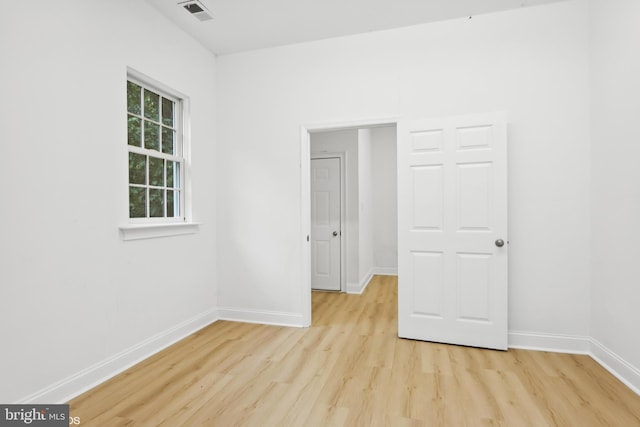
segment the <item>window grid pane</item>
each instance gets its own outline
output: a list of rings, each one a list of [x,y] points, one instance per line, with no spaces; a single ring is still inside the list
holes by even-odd
[[[173,128],[174,116],[174,102],[168,99],[163,97],[162,100],[162,124],[166,125]]]
[[[163,173],[164,165],[164,160],[153,156],[149,156],[149,179],[148,181],[150,186],[164,186],[164,177]]]
[[[149,207],[150,217],[164,217],[164,191],[160,189],[150,188],[149,191]]]
[[[155,121],[159,121],[160,103],[160,96],[157,94],[147,89],[144,89],[144,117]]]
[[[174,148],[175,131],[171,128],[166,127],[162,126],[162,152],[168,154],[174,154],[175,149]]]
[[[132,82],[128,81],[127,84],[127,104],[128,112],[135,114],[141,114],[141,94],[142,88],[138,85]]]
[[[144,130],[145,148],[153,150],[159,151],[159,130],[160,126],[154,123],[145,120],[144,126]]]
[[[128,144],[131,145],[140,147],[141,145],[142,131],[141,126],[141,122],[140,118],[133,116],[129,114],[127,123],[128,127]]]
[[[129,184],[140,184],[144,185],[147,181],[146,178],[147,174],[146,167],[147,160],[146,156],[136,153],[129,152]]]
[[[167,190],[167,217],[180,217],[180,192],[172,190]]]
[[[146,204],[146,189],[143,187],[139,187],[129,186],[129,214],[131,218],[142,218],[146,217],[146,211],[147,213]]]

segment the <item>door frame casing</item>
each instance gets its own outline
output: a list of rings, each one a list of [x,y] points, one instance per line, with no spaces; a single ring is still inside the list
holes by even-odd
[[[340,214],[340,270],[340,292],[346,292],[346,273],[347,259],[346,261],[347,249],[346,238],[349,234],[348,226],[346,220],[346,170],[347,152],[324,152],[322,153],[310,154],[310,160],[317,159],[323,159],[338,158],[340,161]]]
[[[311,327],[312,319],[311,283],[310,218],[311,214],[310,197],[310,161],[311,157],[310,142],[310,136],[311,132],[367,128],[379,126],[397,125],[400,117],[386,117],[388,118],[365,119],[349,121],[302,124],[300,128],[300,139],[301,143],[300,158],[300,174],[301,207],[300,240],[301,244],[300,251],[301,256],[300,263],[301,267],[300,290],[302,322],[303,327]]]

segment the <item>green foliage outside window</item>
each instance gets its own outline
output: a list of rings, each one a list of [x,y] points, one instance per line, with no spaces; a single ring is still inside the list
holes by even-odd
[[[127,144],[137,149],[129,148],[129,218],[159,218],[180,216],[180,161],[170,156],[176,156],[176,102],[136,83],[127,81]]]

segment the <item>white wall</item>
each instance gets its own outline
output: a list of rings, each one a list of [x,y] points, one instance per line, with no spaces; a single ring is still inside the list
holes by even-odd
[[[345,288],[356,286],[359,281],[359,263],[358,259],[359,243],[359,222],[358,217],[359,213],[358,202],[359,195],[358,180],[358,131],[353,129],[335,131],[317,132],[312,133],[310,147],[312,155],[329,153],[333,154],[344,153],[346,162],[344,182],[346,192],[345,197],[346,202],[345,211],[346,224],[342,225],[342,234],[346,240],[346,274],[347,282]]]
[[[0,215],[0,337],[0,402],[9,403],[26,399],[53,403],[104,377],[205,320],[216,305],[215,194],[214,57],[141,0],[60,0],[31,2],[28,11],[21,2],[4,2],[0,20],[0,53],[2,58],[0,120],[3,161],[0,173],[2,209]],[[192,112],[193,203],[194,219],[204,224],[196,235],[124,242],[117,229],[127,216],[126,83],[128,65],[190,96]],[[96,369],[81,372],[122,352],[122,357]],[[179,326],[171,335],[157,336]],[[79,377],[65,383],[65,379],[79,373]]]
[[[509,329],[519,331],[586,336],[589,322],[589,206],[589,158],[588,8],[584,0],[566,2],[443,22],[219,57],[217,78],[219,138],[219,203],[226,208],[218,214],[220,304],[259,312],[294,314],[303,312],[300,255],[305,239],[301,229],[300,125],[393,117],[423,117],[505,110],[509,116],[510,311]],[[293,317],[281,316],[284,323]]]
[[[592,187],[592,238],[591,242],[592,276],[591,333],[596,343],[596,354],[608,364],[627,376],[636,388],[640,391],[640,342],[638,328],[640,324],[640,267],[638,245],[640,230],[637,225],[640,217],[640,169],[638,163],[640,148],[637,126],[640,115],[640,58],[638,54],[640,3],[636,0],[592,0],[590,36],[591,45]],[[606,347],[610,352],[602,351],[601,346]],[[621,358],[627,363],[620,363]]]
[[[373,244],[374,228],[373,195],[372,138],[370,129],[358,129],[358,156],[359,218],[359,286],[357,291],[363,290],[373,273],[374,263],[374,242]]]
[[[397,161],[396,134],[397,130],[395,126],[372,128],[372,150],[373,179],[372,183],[373,193],[373,227],[375,231],[373,236],[374,262],[375,269],[377,273],[397,274]]]

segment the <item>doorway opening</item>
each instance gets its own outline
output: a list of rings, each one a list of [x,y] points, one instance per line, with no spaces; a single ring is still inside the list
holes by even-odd
[[[397,275],[397,222],[396,147],[397,135],[395,119],[355,123],[303,126],[301,138],[302,228],[309,244],[304,245],[302,271],[305,288],[303,292],[303,307],[308,308],[305,318],[311,325],[311,291],[319,261],[327,274],[330,269],[327,252],[318,251],[314,234],[314,209],[319,208],[312,198],[326,200],[328,194],[315,195],[312,187],[314,176],[313,159],[340,159],[340,215],[339,228],[328,230],[331,238],[336,238],[333,247],[339,250],[337,265],[331,267],[338,269],[338,282],[331,290],[355,294],[362,293],[374,274]],[[330,243],[321,239],[320,246],[328,249]]]

